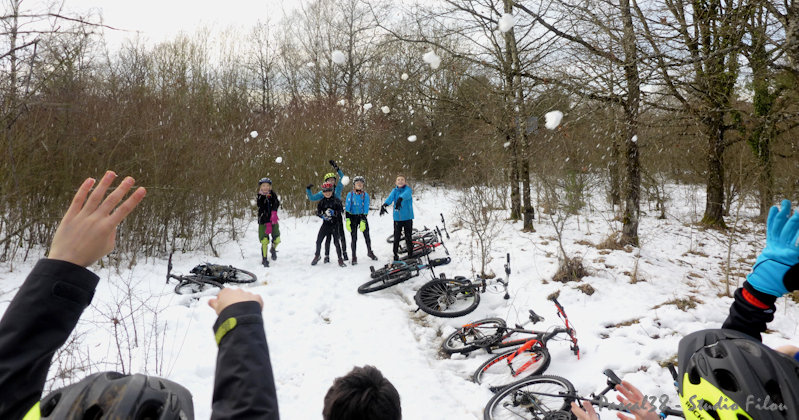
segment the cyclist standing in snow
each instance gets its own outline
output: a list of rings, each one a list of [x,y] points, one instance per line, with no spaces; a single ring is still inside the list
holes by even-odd
[[[333,184],[325,182],[321,187],[323,193],[323,197],[319,202],[317,206],[317,216],[323,220],[317,236],[315,256],[310,265],[316,265],[320,259],[320,254],[322,242],[326,239],[324,264],[329,262],[330,240],[331,235],[337,252],[339,266],[346,267],[343,259],[338,236],[338,228],[339,220],[344,209],[340,200],[332,194],[335,192]]]
[[[336,179],[337,174],[339,178],[343,179],[345,176],[343,172],[338,166],[334,160],[330,160],[329,162],[336,172],[327,173],[324,177],[324,183],[331,183],[335,186],[334,196],[341,201],[342,199],[343,184]],[[343,219],[340,215],[336,226],[337,226],[339,238],[344,260],[348,260],[348,256],[346,250],[346,240],[344,234]],[[311,190],[314,184],[309,184],[306,188],[306,195],[310,201],[317,201],[323,198],[322,190],[312,195]]]
[[[364,191],[365,179],[363,176],[356,176],[353,180],[353,190],[347,194],[345,210],[346,214],[345,226],[351,233],[351,242],[353,257],[351,262],[352,266],[357,264],[356,244],[357,242],[357,232],[360,230],[363,234],[367,249],[367,256],[373,260],[378,260],[372,250],[367,217],[369,209],[370,199],[369,194]]]
[[[380,216],[387,213],[386,207],[393,203],[394,237],[393,248],[394,260],[399,260],[398,254],[400,237],[403,232],[405,239],[409,258],[413,256],[412,234],[414,214],[413,207],[412,188],[408,186],[404,175],[398,175],[395,182],[396,187],[392,191],[381,207]]]
[[[280,242],[280,234],[277,211],[280,205],[276,192],[272,190],[272,181],[268,178],[263,178],[259,180],[259,189],[257,197],[258,215],[258,225],[259,240],[261,244],[262,263],[265,267],[269,267],[269,259],[267,255],[270,241],[269,237],[271,234],[271,254],[272,260],[276,260],[276,247]]]

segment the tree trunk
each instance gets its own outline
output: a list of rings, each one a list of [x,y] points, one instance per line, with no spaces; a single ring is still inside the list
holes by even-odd
[[[520,181],[520,177],[518,161],[518,147],[516,139],[511,135],[506,135],[506,140],[510,142],[511,146],[510,170],[511,180],[510,178],[511,192],[511,211],[510,220],[517,220],[521,219]]]
[[[627,179],[625,185],[624,197],[625,201],[621,243],[637,246],[640,205],[640,186],[641,180],[639,154],[637,140],[640,97],[640,79],[637,64],[637,50],[629,0],[620,0],[624,32],[622,44],[625,55],[624,71],[627,88],[627,98],[624,108],[624,125],[626,152],[626,171]]]
[[[759,196],[759,216],[765,223],[769,211],[773,201],[773,185],[774,183],[772,169],[772,162],[770,158],[762,162],[761,163],[761,170],[759,176],[759,184],[758,188]]]
[[[708,145],[707,158],[707,191],[705,212],[701,222],[706,226],[725,228],[725,224],[723,216],[724,190],[724,171],[723,164],[724,142],[723,115],[716,112],[710,117],[705,119],[704,123],[706,127]]]
[[[517,102],[516,82],[517,78],[514,69],[514,61],[513,46],[515,46],[515,38],[512,30],[504,33],[504,38],[506,46],[502,66],[504,81],[503,95],[506,124],[506,138],[511,144],[511,157],[510,161],[511,167],[511,220],[522,220],[522,213],[520,187],[521,178],[520,165],[524,156],[524,146],[519,135],[519,129],[521,122],[518,118],[520,108]],[[503,0],[505,13],[512,13],[512,0]]]
[[[621,151],[618,137],[614,134],[611,147],[611,157],[608,167],[610,182],[610,189],[609,198],[610,202],[614,207],[621,204],[621,180],[620,165],[623,160],[621,155]]]

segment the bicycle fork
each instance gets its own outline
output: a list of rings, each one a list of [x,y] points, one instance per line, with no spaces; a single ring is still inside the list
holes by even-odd
[[[525,371],[531,366],[536,363],[542,358],[541,354],[537,352],[533,352],[533,356],[526,362],[519,367],[518,371],[513,368],[512,362],[515,357],[520,355],[528,350],[532,350],[533,346],[540,345],[540,341],[536,339],[533,339],[528,341],[524,344],[518,349],[507,357],[506,361],[513,377],[517,377],[517,376]]]

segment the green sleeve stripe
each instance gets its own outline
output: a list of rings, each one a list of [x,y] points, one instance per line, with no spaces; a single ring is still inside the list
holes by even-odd
[[[39,420],[41,417],[40,407],[40,403],[38,401],[27,413],[23,418],[23,420]]]
[[[231,317],[224,321],[216,331],[215,336],[216,342],[218,346],[224,336],[230,331],[236,327],[237,321],[235,317]]]

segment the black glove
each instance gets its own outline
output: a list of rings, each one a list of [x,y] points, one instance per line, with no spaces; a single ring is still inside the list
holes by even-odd
[[[386,209],[387,204],[383,204],[381,207],[379,214],[381,216],[388,213],[388,211]]]
[[[396,201],[394,206],[395,210],[400,210],[402,206],[402,198],[398,198]]]
[[[306,189],[310,190],[313,186],[315,184],[308,184],[306,187]]]
[[[339,170],[339,168],[334,160],[330,160],[329,162],[333,168],[337,171]]]

